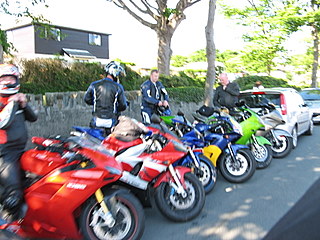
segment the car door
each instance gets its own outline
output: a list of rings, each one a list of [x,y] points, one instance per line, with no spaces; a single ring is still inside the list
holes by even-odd
[[[309,108],[300,95],[301,94],[295,93],[293,93],[295,101],[295,103],[297,106],[297,115],[298,133],[299,135],[308,130],[310,122],[310,113]]]

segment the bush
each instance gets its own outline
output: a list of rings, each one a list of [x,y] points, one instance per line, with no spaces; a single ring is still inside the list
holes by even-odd
[[[266,88],[277,87],[295,87],[290,85],[289,85],[287,81],[282,79],[272,77],[268,76],[244,76],[246,77],[241,77],[235,80],[239,85],[241,90],[243,90],[252,89],[256,81],[261,81],[263,86]]]
[[[171,99],[174,99],[175,101],[182,102],[193,102],[197,103],[203,101],[204,97],[204,88],[192,87],[181,87],[177,88],[166,88]]]

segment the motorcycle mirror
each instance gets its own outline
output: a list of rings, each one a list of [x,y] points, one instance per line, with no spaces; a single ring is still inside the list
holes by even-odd
[[[184,116],[184,114],[180,109],[177,114],[179,116]]]

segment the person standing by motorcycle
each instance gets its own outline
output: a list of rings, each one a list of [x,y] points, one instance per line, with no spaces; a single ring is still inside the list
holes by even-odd
[[[117,61],[112,61],[105,66],[106,78],[96,81],[91,83],[86,92],[84,97],[84,101],[89,105],[93,105],[93,109],[92,113],[93,117],[90,123],[90,127],[95,128],[104,128],[106,136],[110,134],[112,127],[116,125],[121,112],[126,110],[127,106],[127,101],[125,95],[123,86],[119,82],[119,78],[121,75],[125,75],[125,71],[123,67]]]
[[[144,82],[141,86],[142,99],[141,108],[142,122],[147,125],[151,123],[150,119],[151,119],[152,114],[156,113],[157,108],[160,107],[169,108],[169,96],[165,88],[161,82],[159,80],[159,71],[155,69],[153,70],[152,70],[150,75],[150,79]]]
[[[12,64],[0,64],[0,182],[2,191],[0,201],[7,216],[12,220],[16,220],[22,216],[19,216],[23,200],[23,191],[20,164],[19,160],[25,148],[28,137],[25,121],[33,122],[37,120],[37,116],[35,113],[27,103],[26,95],[22,93],[18,93],[20,88],[19,79],[20,74],[18,68]]]
[[[232,113],[234,109],[236,101],[237,103],[238,101],[238,97],[240,94],[240,90],[239,85],[235,82],[231,82],[229,81],[227,73],[221,73],[219,76],[220,82],[220,86],[217,87],[215,92],[214,94],[213,103],[215,107],[225,107],[229,109],[230,113]]]

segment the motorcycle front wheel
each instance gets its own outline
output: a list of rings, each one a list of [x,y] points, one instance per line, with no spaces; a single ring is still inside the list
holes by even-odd
[[[227,181],[235,183],[241,183],[246,181],[250,178],[251,178],[254,173],[256,169],[256,161],[254,157],[249,149],[243,148],[245,149],[240,149],[237,151],[236,158],[236,162],[234,162],[230,154],[225,152],[222,154],[218,161],[219,161],[219,169],[222,175]]]
[[[287,136],[283,135],[277,136],[278,144],[274,140],[270,139],[272,144],[271,149],[272,149],[272,153],[274,158],[283,158],[285,157],[292,151],[293,147],[293,141],[292,137]]]
[[[203,155],[200,155],[199,158],[200,161],[201,175],[198,176],[196,173],[196,175],[199,179],[203,186],[206,194],[207,194],[213,190],[216,184],[217,176],[217,172],[215,167],[210,159],[209,159]]]
[[[178,222],[185,222],[190,220],[194,218],[199,215],[201,211],[204,206],[205,200],[205,192],[203,187],[200,181],[196,176],[189,172],[185,174],[184,178],[186,187],[186,196],[182,196],[182,194],[177,193],[173,186],[171,186],[169,182],[164,182],[159,185],[156,189],[154,197],[155,197],[155,202],[160,212],[167,218],[173,221]]]
[[[257,165],[257,169],[262,169],[266,168],[271,164],[273,155],[272,151],[271,146],[267,144],[261,145],[257,144],[253,144],[251,147],[251,151],[253,155],[255,158]]]
[[[81,213],[80,220],[80,229],[83,235],[85,240],[99,240],[112,239],[116,240],[135,239],[140,239],[144,231],[145,221],[145,217],[143,208],[140,202],[135,196],[128,192],[121,191],[115,195],[115,202],[113,208],[117,211],[113,213],[115,221],[113,226],[108,225],[101,216],[103,212],[100,205],[94,197],[90,198],[87,202]]]

